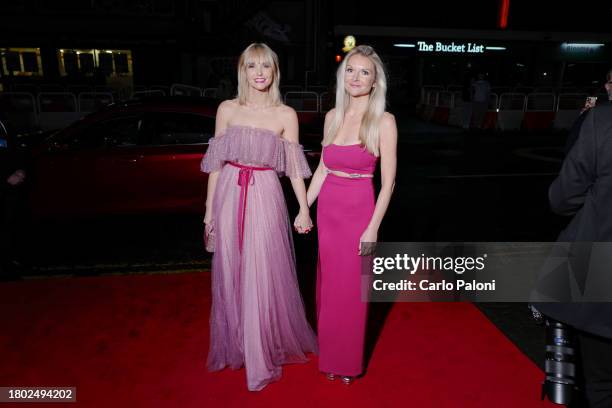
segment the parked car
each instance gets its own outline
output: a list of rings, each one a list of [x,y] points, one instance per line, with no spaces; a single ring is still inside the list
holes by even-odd
[[[6,125],[2,119],[0,119],[0,147],[6,147],[8,143],[8,130]]]
[[[203,213],[206,193],[207,175],[198,170],[209,140],[213,135],[218,100],[202,98],[163,97],[117,103],[90,115],[53,135],[34,148],[32,154],[31,205],[34,216],[38,217],[132,213]],[[319,152],[311,151],[308,155],[312,167],[318,164]]]

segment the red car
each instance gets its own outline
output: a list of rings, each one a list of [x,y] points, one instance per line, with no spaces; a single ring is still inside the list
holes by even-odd
[[[208,140],[214,135],[214,129],[217,100],[170,97],[117,103],[90,115],[48,138],[33,150],[31,177],[31,203],[33,214],[38,217],[106,214],[118,213],[203,213],[206,193],[207,175],[199,171],[200,162],[206,150]],[[316,166],[319,154],[311,151],[308,155],[312,166]]]

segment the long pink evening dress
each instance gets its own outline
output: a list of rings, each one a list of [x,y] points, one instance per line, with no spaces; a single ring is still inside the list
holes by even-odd
[[[375,205],[374,190],[372,178],[349,178],[337,176],[331,173],[326,176],[318,197],[317,221],[319,245],[319,263],[317,285],[318,334],[319,342],[319,371],[345,376],[358,376],[363,370],[364,339],[367,314],[367,303],[361,300],[361,271],[362,259],[358,254],[360,238],[371,219]],[[378,159],[361,145],[340,145],[330,144],[323,148],[322,159],[328,169],[350,173],[373,174]]]
[[[280,378],[283,364],[307,361],[306,352],[317,352],[316,338],[305,317],[304,308],[297,281],[292,233],[279,175],[306,178],[311,174],[301,146],[287,141],[271,130],[244,126],[231,126],[211,140],[201,166],[202,172],[220,171],[214,194],[212,210],[216,236],[215,249],[212,264],[212,306],[210,320],[210,346],[207,365],[212,372],[227,367],[235,369],[245,366],[248,389],[254,391],[261,390],[269,383]]]

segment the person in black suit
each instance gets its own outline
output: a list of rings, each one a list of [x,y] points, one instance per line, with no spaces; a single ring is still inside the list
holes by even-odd
[[[549,197],[551,208],[557,214],[574,217],[558,237],[559,242],[593,243],[612,242],[612,103],[591,108],[586,114],[580,130],[580,134],[564,161],[559,175],[550,186]],[[547,316],[571,326],[577,331],[584,378],[586,397],[591,408],[612,407],[612,303],[541,303],[536,306],[539,311]],[[601,270],[605,265],[591,263],[595,258],[592,253],[584,258],[586,271]]]

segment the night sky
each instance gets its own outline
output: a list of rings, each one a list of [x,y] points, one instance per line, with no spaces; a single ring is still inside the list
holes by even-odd
[[[444,1],[431,1],[405,2],[399,7],[400,2],[390,1],[376,1],[375,5],[371,0],[353,0],[349,1],[334,1],[333,19],[336,24],[429,27],[475,29],[496,29],[499,1],[494,0]],[[610,32],[612,19],[612,1],[591,0],[578,2],[573,1],[531,0],[511,0],[508,27],[512,30]]]

